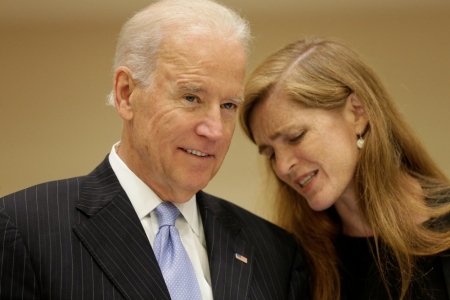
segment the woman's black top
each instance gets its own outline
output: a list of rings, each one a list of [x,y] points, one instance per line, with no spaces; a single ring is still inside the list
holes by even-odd
[[[370,248],[369,243],[374,244],[373,239],[349,237],[347,236],[341,236],[339,240],[339,249],[341,261],[340,271],[342,286],[342,300],[388,300],[389,298],[385,285],[382,280]],[[410,300],[422,299],[431,300],[449,300],[447,289],[441,263],[440,256],[433,256],[418,259],[417,264],[419,271],[414,277],[409,289]],[[386,279],[388,284],[392,299],[399,299],[399,293],[401,286],[398,271],[388,270]]]

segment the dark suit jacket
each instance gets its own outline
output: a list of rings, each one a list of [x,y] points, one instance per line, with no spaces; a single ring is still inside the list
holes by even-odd
[[[148,239],[133,207],[106,158],[94,171],[87,176],[40,184],[4,197],[0,199],[0,299],[147,299],[161,300],[170,298],[159,267]],[[226,201],[200,191],[196,196],[205,232],[214,299],[259,299],[306,299],[307,277],[305,262],[298,244],[286,232],[264,220]],[[236,259],[235,252],[248,258],[248,264]]]

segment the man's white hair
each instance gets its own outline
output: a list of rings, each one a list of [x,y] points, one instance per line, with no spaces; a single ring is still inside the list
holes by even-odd
[[[249,52],[249,44],[251,37],[249,23],[232,10],[211,0],[162,0],[147,7],[136,14],[125,23],[120,33],[117,45],[113,72],[120,66],[126,66],[131,70],[133,79],[138,84],[147,89],[151,87],[153,76],[157,61],[157,52],[165,34],[211,34],[230,39],[240,40],[247,53]],[[114,91],[111,91],[107,104],[114,105]]]

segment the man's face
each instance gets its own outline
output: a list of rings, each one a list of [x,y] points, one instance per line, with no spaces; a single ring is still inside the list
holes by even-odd
[[[198,191],[206,186],[220,168],[230,144],[235,126],[238,106],[243,97],[243,86],[246,64],[246,56],[243,46],[239,42],[211,36],[190,35],[182,37],[174,36],[166,38],[161,44],[154,82],[149,91],[136,87],[130,95],[130,109],[133,117],[125,121],[123,138],[119,150],[119,155],[133,172],[164,200],[175,202],[186,202]]]

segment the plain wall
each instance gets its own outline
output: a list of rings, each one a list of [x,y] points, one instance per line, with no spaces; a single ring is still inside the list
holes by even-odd
[[[42,182],[87,174],[108,154],[113,143],[120,139],[121,121],[113,107],[106,106],[106,97],[112,86],[112,63],[117,35],[125,19],[121,18],[116,20],[81,22],[42,22],[0,23],[1,46],[0,51],[0,196]],[[247,70],[252,71],[262,59],[286,44],[306,35],[321,35],[341,38],[362,54],[383,80],[407,119],[413,126],[431,154],[446,173],[450,176],[450,117],[450,10],[372,10],[331,12],[327,10],[304,11],[300,9],[281,14],[256,14],[249,10],[241,12],[250,22],[255,37]],[[232,144],[222,168],[205,190],[211,193],[225,198],[269,219],[271,210],[264,188],[265,168],[255,146],[246,139],[237,125]],[[239,8],[239,3],[230,3],[234,8]]]

